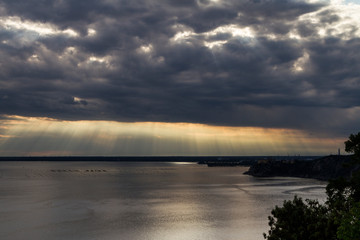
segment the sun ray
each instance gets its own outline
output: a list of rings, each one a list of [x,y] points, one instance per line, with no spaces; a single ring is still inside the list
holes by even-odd
[[[321,138],[316,138],[307,133],[298,130],[254,127],[236,127],[214,126],[202,124],[186,123],[140,122],[92,121],[62,121],[46,118],[31,118],[16,116],[12,116],[7,119],[1,121],[2,130],[0,137],[0,155],[44,155],[48,154],[65,155],[103,155],[107,156],[118,155],[191,155],[195,156],[202,155],[285,155],[290,154],[295,155],[300,154],[317,155],[333,153],[338,147],[342,145],[343,139]]]

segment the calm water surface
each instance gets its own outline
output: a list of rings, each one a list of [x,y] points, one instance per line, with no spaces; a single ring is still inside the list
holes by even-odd
[[[326,183],[309,179],[287,178],[255,178],[243,174],[245,167],[228,167],[210,168],[192,163],[158,163],[76,162],[0,162],[0,240],[34,239],[119,240],[250,240],[263,239],[262,233],[268,230],[267,217],[274,205],[281,204],[286,199],[292,199],[295,194],[305,198],[324,200]]]

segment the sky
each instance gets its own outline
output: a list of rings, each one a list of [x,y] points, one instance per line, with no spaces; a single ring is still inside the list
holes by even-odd
[[[360,130],[360,1],[342,0],[186,0],[179,1],[161,0],[43,0],[3,0],[0,4],[0,156],[66,156],[75,155],[110,156],[132,156],[275,155],[324,155],[337,153],[339,147],[343,152],[344,142],[349,135]]]

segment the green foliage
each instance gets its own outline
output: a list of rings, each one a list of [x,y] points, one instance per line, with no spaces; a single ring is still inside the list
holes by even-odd
[[[338,229],[337,235],[338,239],[343,240],[359,240],[360,238],[360,202],[357,202],[350,210],[349,212],[345,214]]]
[[[335,209],[340,213],[344,211],[348,211],[352,200],[352,196],[354,192],[349,181],[344,178],[339,178],[334,180],[330,180],[326,188],[326,192],[328,197],[327,201],[327,205],[328,205],[330,209]]]
[[[326,207],[322,205],[317,201],[305,199],[305,203],[300,197],[295,196],[292,201],[284,201],[283,207],[276,206],[272,211],[272,216],[269,216],[269,224],[270,228],[268,235],[264,234],[264,238],[270,240],[326,240],[331,239],[330,236],[335,234],[335,232],[328,229],[328,211]]]
[[[328,197],[325,204],[321,204],[317,201],[307,199],[304,201],[296,195],[292,201],[284,201],[282,208],[277,206],[271,212],[272,216],[269,216],[269,223],[270,229],[266,235],[264,232],[264,238],[268,240],[326,240],[330,239],[337,240],[360,240],[360,171],[353,172],[351,179],[340,178],[335,180],[330,181],[326,188],[326,192]],[[350,153],[354,153],[354,164],[360,164],[360,132],[357,134],[351,134],[348,141],[345,142],[345,150]]]
[[[356,134],[352,134],[349,136],[349,140],[345,141],[345,151],[349,153],[353,153],[354,155],[355,161],[359,163],[360,161],[360,132]]]
[[[352,198],[355,202],[360,202],[360,171],[358,171],[353,173],[352,177],[349,182],[350,182],[350,186],[353,191]]]
[[[360,131],[359,133],[350,135],[348,140],[346,141],[345,142],[345,151],[354,154],[353,157],[353,164],[360,164]],[[353,191],[352,198],[356,201],[360,201],[360,171],[356,171],[358,172],[353,172],[352,177],[349,182],[350,187]]]

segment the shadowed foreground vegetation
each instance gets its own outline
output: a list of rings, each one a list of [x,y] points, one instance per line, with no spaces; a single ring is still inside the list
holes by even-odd
[[[281,207],[277,206],[273,209],[269,218],[269,223],[270,229],[267,234],[263,233],[266,240],[360,240],[360,170],[358,167],[357,170],[353,171],[350,178],[339,178],[334,180],[330,180],[326,188],[327,200],[323,205],[316,200],[302,199],[296,196],[293,200],[285,201]],[[351,134],[349,138],[345,143],[345,151],[353,154],[353,158],[352,165],[360,165],[360,132],[357,134]]]

